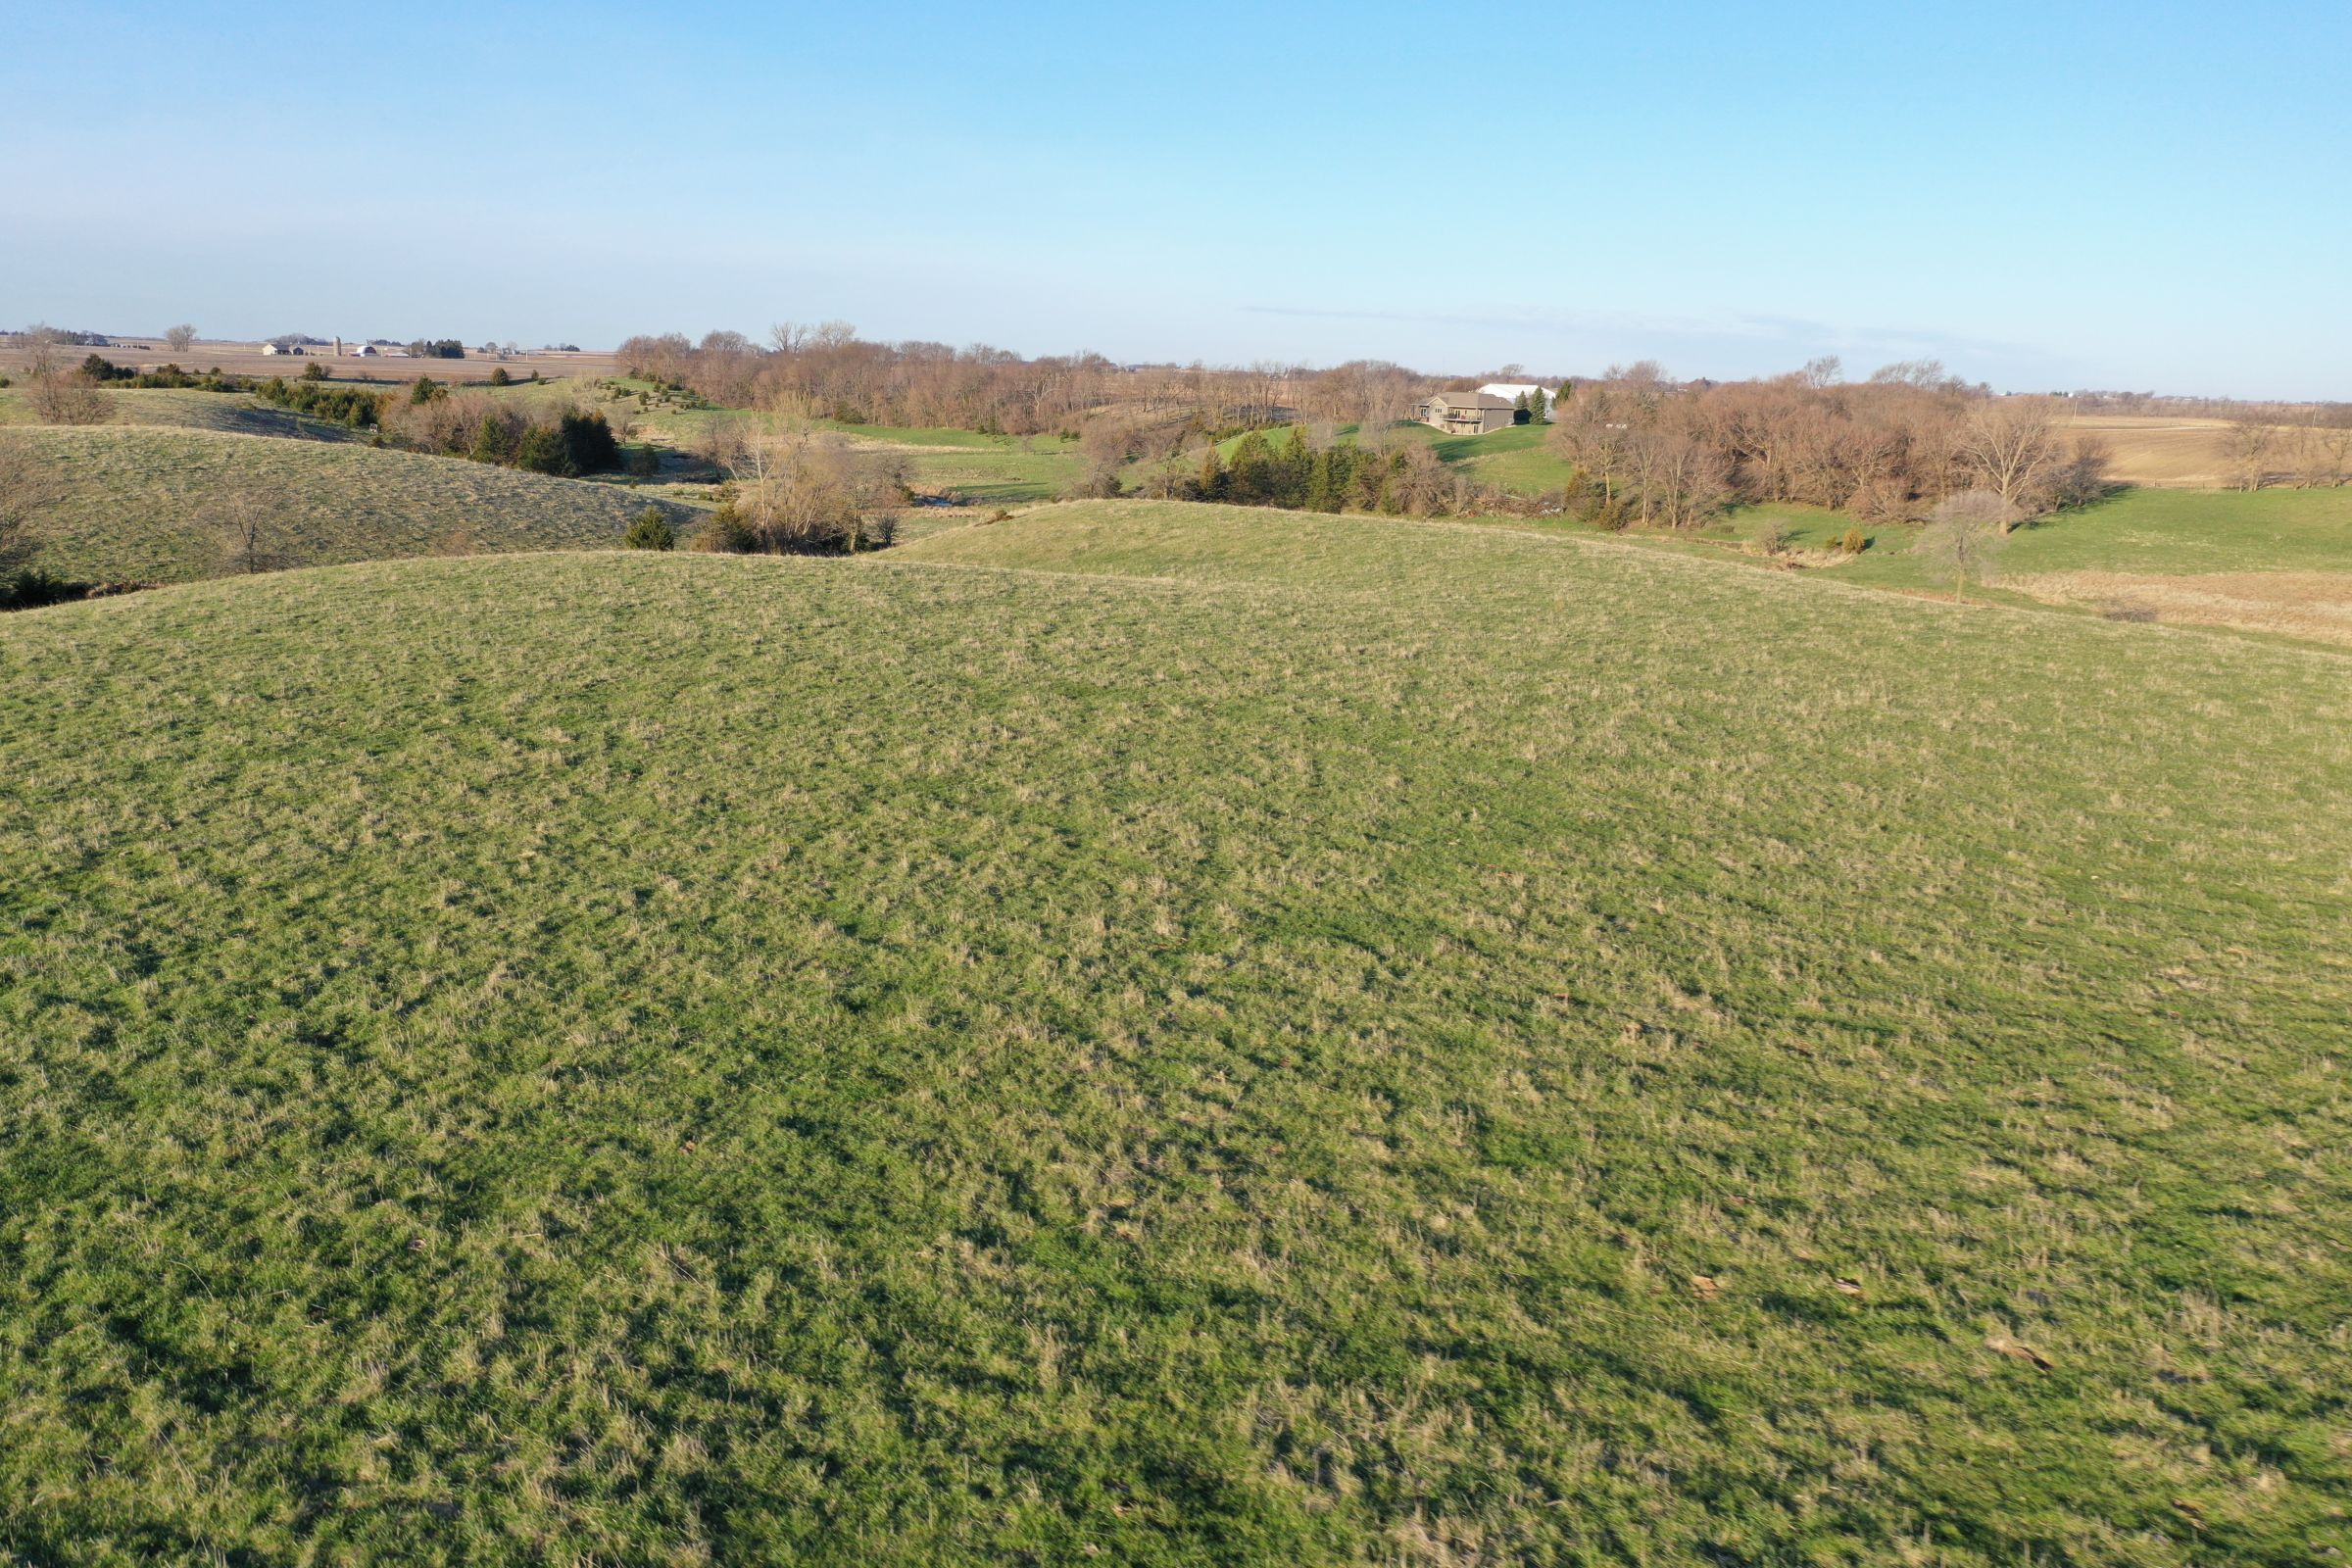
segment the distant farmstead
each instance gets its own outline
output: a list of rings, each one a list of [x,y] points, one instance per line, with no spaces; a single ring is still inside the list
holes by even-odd
[[[1480,434],[1510,427],[1515,421],[1516,411],[1512,400],[1487,391],[1435,393],[1416,407],[1415,419],[1451,434]]]

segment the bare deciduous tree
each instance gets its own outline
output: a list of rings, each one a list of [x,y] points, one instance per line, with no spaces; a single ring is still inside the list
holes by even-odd
[[[259,573],[276,569],[284,564],[273,548],[275,541],[274,519],[269,499],[255,491],[236,487],[223,492],[212,501],[206,510],[231,571]]]
[[[897,517],[891,506],[905,497],[904,475],[884,461],[861,455],[837,436],[791,430],[750,430],[730,464],[732,519],[756,550],[797,554],[850,553],[886,546],[896,537]]]
[[[1948,372],[1942,362],[1934,358],[1896,362],[1881,367],[1870,375],[1870,382],[1875,385],[1902,386],[1924,391],[1943,391],[1960,390],[1963,384]]]
[[[737,417],[713,419],[692,439],[690,450],[713,468],[723,473],[731,472],[745,458],[758,433],[758,427],[749,419]]]
[[[1680,531],[1701,525],[1721,512],[1731,499],[1729,476],[1722,456],[1684,420],[1663,420],[1652,426],[1644,439],[1649,451],[1639,503],[1646,519]]]
[[[110,405],[87,373],[70,363],[66,353],[52,338],[36,337],[26,361],[27,399],[37,419],[46,424],[85,425],[105,422],[111,414]]]
[[[196,338],[196,329],[192,324],[181,323],[171,326],[164,335],[168,347],[176,354],[184,354],[192,345]]]
[[[2224,440],[2234,482],[2239,489],[2250,492],[2261,489],[2269,477],[2269,459],[2276,444],[2278,432],[2270,409],[2250,410],[2230,423]]]
[[[1390,495],[1402,511],[1413,516],[1427,516],[1444,505],[1449,493],[1448,469],[1431,446],[1421,441],[1403,446],[1397,466],[1390,479]]]
[[[1084,465],[1083,472],[1073,488],[1075,495],[1083,498],[1116,497],[1120,492],[1122,471],[1136,450],[1136,430],[1126,422],[1105,413],[1089,420],[1081,430],[1079,446]]]
[[[1955,597],[1965,600],[1967,585],[1972,579],[1982,583],[1994,580],[1999,556],[2016,519],[2015,509],[1995,491],[1976,488],[1944,499],[1936,506],[1915,551],[1929,566],[1953,580]]]
[[[2018,520],[2040,511],[2047,482],[2064,458],[2055,405],[2049,398],[2014,397],[1988,398],[1971,408],[1962,424],[1956,444],[1957,454],[1982,486],[1999,498],[2007,514],[2000,528],[2005,533]]]
[[[1613,496],[1616,482],[1624,469],[1631,427],[1614,390],[1606,383],[1586,388],[1561,412],[1555,412],[1555,424],[1546,439],[1552,453],[1573,464],[1601,487],[1604,498]]]
[[[2312,421],[2300,427],[2294,453],[2298,483],[2306,488],[2342,486],[2352,475],[2352,406],[2336,405],[2314,412]]]

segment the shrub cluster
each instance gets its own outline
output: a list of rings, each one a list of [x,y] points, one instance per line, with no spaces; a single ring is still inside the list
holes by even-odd
[[[551,421],[537,420],[486,392],[458,393],[426,376],[410,386],[406,401],[394,400],[381,414],[386,436],[408,449],[465,458],[562,477],[616,470],[623,464],[618,441],[602,413],[565,412]]]
[[[623,547],[635,550],[669,551],[675,549],[676,532],[662,507],[650,505],[633,518],[622,539]]]
[[[1332,513],[1352,509],[1393,514],[1431,515],[1488,510],[1497,502],[1494,492],[1476,483],[1467,472],[1447,467],[1426,442],[1408,439],[1385,446],[1364,445],[1352,439],[1332,439],[1316,444],[1303,426],[1294,426],[1279,446],[1264,430],[1253,430],[1241,437],[1228,460],[1213,443],[1194,453],[1171,455],[1146,473],[1145,492],[1155,497]]]
[[[806,432],[748,432],[722,459],[730,479],[721,487],[719,508],[696,535],[695,548],[720,552],[835,555],[886,548],[896,541],[897,517],[891,507],[907,497],[904,476],[887,460],[856,452],[838,437]]]
[[[254,389],[259,397],[274,406],[341,423],[355,430],[377,426],[382,422],[384,395],[356,387],[330,384],[323,380],[311,378],[307,369],[303,378],[291,382],[274,375]]]
[[[253,378],[225,373],[216,367],[204,372],[189,371],[172,363],[142,372],[114,363],[93,352],[80,363],[75,373],[88,384],[127,389],[182,389],[231,393],[255,392],[258,384]]]

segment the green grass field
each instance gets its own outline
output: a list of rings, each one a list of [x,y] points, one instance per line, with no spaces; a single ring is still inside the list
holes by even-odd
[[[846,436],[856,447],[886,454],[905,465],[909,483],[919,492],[954,495],[969,506],[996,507],[1027,505],[1058,498],[1081,477],[1084,466],[1075,444],[1041,435],[1025,445],[1018,438],[980,437],[978,443],[922,441],[908,438],[931,433],[873,426],[827,426]]]
[[[1124,503],[1054,508],[853,562],[620,554],[407,561],[189,586],[0,617],[0,1549],[30,1562],[224,1561],[2315,1564],[2352,1547],[2344,1345],[2352,1185],[2343,1021],[2352,1011],[2352,663],[2338,656],[2040,612],[1942,605],[1558,533]]]
[[[2352,490],[2205,491],[2134,489],[2086,508],[2043,518],[2013,533],[2001,557],[1997,581],[1971,585],[1971,596],[2018,606],[2043,601],[2073,603],[2086,612],[2127,614],[2339,647],[2352,646]],[[1627,535],[1654,549],[1718,555],[1726,545],[1743,549],[1774,524],[1788,529],[1797,550],[1824,551],[1854,522],[1842,514],[1818,509],[1780,505],[1743,508],[1696,539]],[[1921,530],[1900,525],[1866,527],[1869,549],[1824,573],[1852,585],[1909,592],[1948,592],[1951,585],[1915,552]]]
[[[107,425],[81,428],[33,427],[10,431],[55,501],[39,510],[36,565],[74,580],[150,582],[191,579],[233,569],[235,557],[226,535],[231,511],[246,503],[263,510],[265,553],[278,565],[308,565],[431,553],[579,548],[612,544],[648,499],[617,486],[556,478],[479,464],[349,444],[272,438],[210,430]],[[697,514],[676,506],[681,523]]]
[[[353,440],[353,432],[343,425],[275,407],[251,394],[164,389],[110,389],[104,393],[113,424],[184,428],[326,441]],[[33,424],[31,408],[17,389],[0,389],[0,425]]]
[[[1441,436],[1430,430],[1431,444],[1447,464],[1467,466],[1480,480],[1525,495],[1536,496],[1566,489],[1576,473],[1573,465],[1549,453],[1546,444],[1551,425],[1528,424],[1476,436]]]
[[[798,422],[806,427],[840,435],[859,449],[887,456],[903,466],[912,488],[927,494],[954,494],[972,507],[1023,506],[1058,498],[1081,476],[1082,463],[1075,444],[1048,435],[1024,439],[950,427],[900,427],[818,419]],[[611,382],[557,380],[500,390],[494,395],[545,409],[571,404],[604,411],[616,424],[628,420],[633,438],[648,439],[681,452],[695,452],[716,424],[765,418],[752,410],[691,409],[658,404],[640,411],[633,399],[612,400],[611,386],[639,387],[647,384],[616,377]]]
[[[2240,571],[2352,571],[2352,488],[2245,491],[2131,488],[2102,503],[2041,520],[2014,532],[2002,560],[2002,570],[2019,573],[2085,569],[2177,574]],[[1716,535],[1725,538],[1751,538],[1771,520],[1788,524],[1800,546],[1824,548],[1855,523],[1842,514],[1795,506],[1742,507]],[[1872,549],[1838,574],[1852,581],[1916,587],[1930,581],[1909,554],[1917,530],[1900,527],[1865,528],[1874,538]]]

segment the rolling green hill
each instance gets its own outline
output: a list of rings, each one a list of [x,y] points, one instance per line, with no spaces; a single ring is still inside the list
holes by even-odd
[[[262,552],[273,565],[308,565],[443,552],[542,550],[612,545],[647,500],[623,488],[354,444],[283,439],[220,431],[105,425],[92,427],[12,429],[5,438],[30,463],[50,503],[39,510],[37,565],[65,578],[93,581],[173,581],[235,570],[240,553],[230,539],[237,516],[251,510],[261,514]],[[672,508],[681,522],[699,514],[684,507]]]
[[[1083,466],[1076,445],[1050,434],[1027,439],[951,427],[907,427],[812,419],[788,421],[798,426],[839,435],[860,450],[890,456],[918,493],[955,496],[969,506],[992,508],[1035,503],[1058,498],[1082,475]],[[701,450],[715,425],[766,422],[773,417],[746,408],[683,408],[668,400],[641,410],[631,398],[613,399],[613,389],[651,389],[651,383],[621,379],[565,378],[496,389],[490,396],[544,414],[574,406],[600,410],[632,437],[689,454]]]
[[[104,392],[111,423],[196,429],[327,441],[354,440],[354,432],[343,425],[275,407],[251,394],[213,392],[182,389],[112,389]],[[34,423],[30,408],[20,392],[0,389],[0,425]]]
[[[26,1560],[1325,1563],[2311,1563],[2352,1546],[2342,1365],[2352,1165],[2343,1021],[2352,1011],[2352,662],[2338,656],[2040,612],[1934,604],[1561,534],[1128,503],[1060,507],[852,562],[613,554],[405,561],[212,583],[0,616],[0,1544]]]

